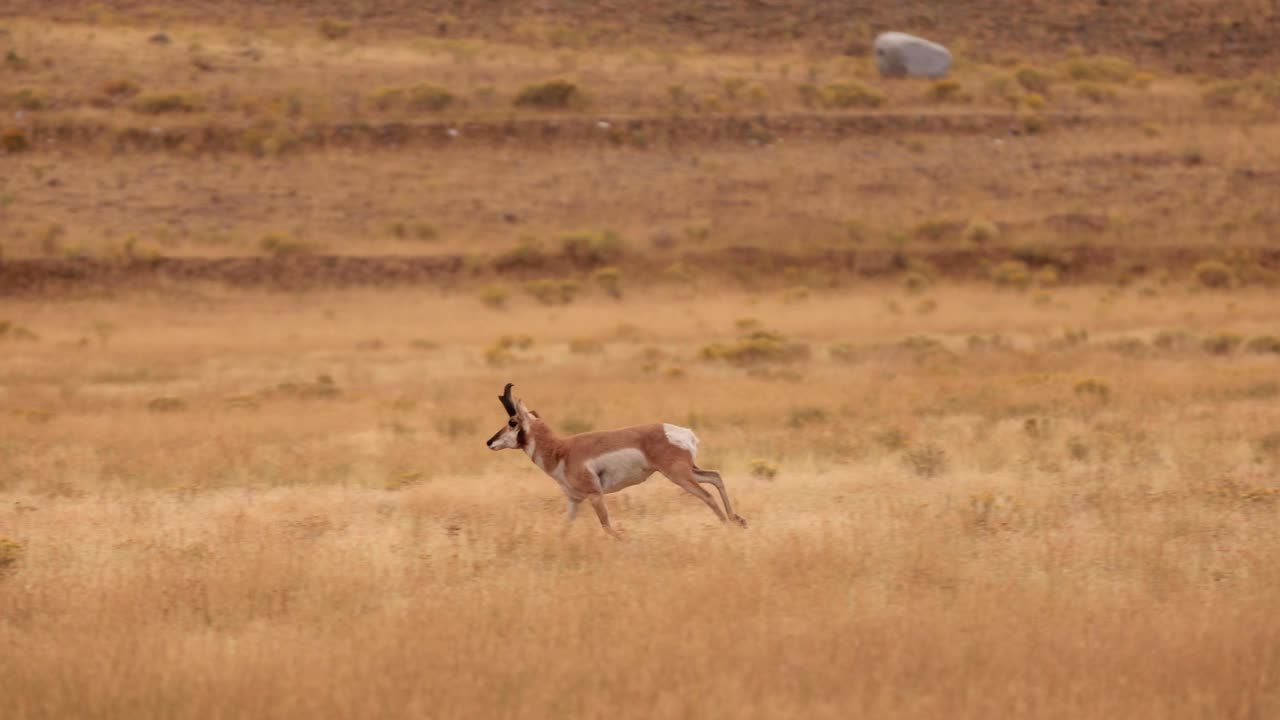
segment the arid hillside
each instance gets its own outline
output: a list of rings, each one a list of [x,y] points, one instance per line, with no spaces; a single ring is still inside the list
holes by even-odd
[[[602,0],[591,2],[500,0],[425,0],[301,1],[203,0],[171,5],[135,0],[106,4],[84,0],[10,0],[0,15],[38,16],[69,20],[107,14],[128,18],[230,25],[251,29],[318,22],[326,18],[352,23],[356,31],[401,35],[469,36],[506,40],[544,37],[565,46],[610,45],[678,46],[695,41],[714,51],[749,52],[756,48],[803,48],[822,53],[864,53],[875,32],[893,28],[935,35],[950,43],[963,43],[973,57],[989,61],[1004,52],[1043,58],[1077,47],[1091,53],[1120,54],[1170,71],[1236,73],[1275,66],[1280,54],[1280,9],[1270,0],[1140,0],[1135,2],[1024,0],[985,0],[874,2],[867,0],[656,0],[649,2]]]

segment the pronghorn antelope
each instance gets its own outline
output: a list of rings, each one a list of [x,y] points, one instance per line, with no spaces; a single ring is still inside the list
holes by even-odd
[[[566,526],[574,519],[582,500],[589,500],[604,530],[615,537],[603,496],[640,483],[656,471],[708,505],[723,522],[727,517],[745,528],[746,520],[734,512],[719,472],[698,468],[695,462],[698,440],[692,430],[674,425],[659,423],[635,426],[609,431],[584,433],[561,438],[534,412],[528,410],[522,401],[511,397],[512,384],[508,383],[499,398],[509,415],[508,423],[486,442],[491,450],[522,449],[540,469],[557,481],[568,500]],[[717,489],[724,506],[724,513],[712,497],[699,483],[710,484]]]

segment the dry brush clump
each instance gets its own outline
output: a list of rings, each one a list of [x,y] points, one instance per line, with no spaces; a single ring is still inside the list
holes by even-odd
[[[699,351],[699,358],[709,361],[724,361],[735,365],[744,366],[765,363],[789,363],[808,359],[812,351],[807,344],[788,341],[779,334],[765,330],[753,330],[734,342],[727,344],[716,342],[702,347]]]

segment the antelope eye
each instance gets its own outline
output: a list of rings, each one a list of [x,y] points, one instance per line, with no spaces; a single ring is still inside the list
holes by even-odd
[[[516,428],[517,423],[514,419],[509,421],[509,426],[514,428],[515,426]]]

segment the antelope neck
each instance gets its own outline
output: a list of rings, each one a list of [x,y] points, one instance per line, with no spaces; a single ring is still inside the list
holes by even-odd
[[[531,426],[522,449],[537,465],[545,470],[554,467],[564,454],[563,442],[543,422],[535,421]]]

